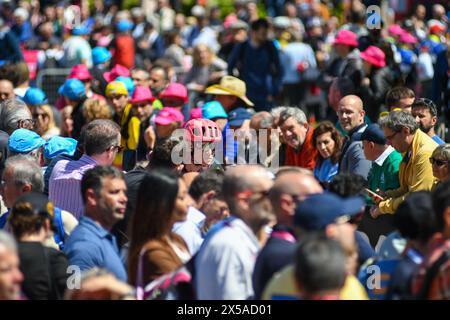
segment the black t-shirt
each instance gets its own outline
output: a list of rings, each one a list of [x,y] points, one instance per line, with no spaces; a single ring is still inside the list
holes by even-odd
[[[20,262],[20,268],[24,276],[23,286],[23,292],[28,299],[33,300],[55,300],[63,299],[64,293],[67,287],[67,280],[68,276],[67,271],[68,265],[68,261],[66,257],[63,253],[52,248],[46,247],[39,242],[19,242],[18,247]]]

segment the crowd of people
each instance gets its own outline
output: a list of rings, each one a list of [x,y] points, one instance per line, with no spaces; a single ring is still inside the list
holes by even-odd
[[[390,1],[327,0],[266,1],[238,0],[229,8],[198,1],[190,7],[181,1],[143,1],[125,8],[120,1],[22,1],[0,0],[0,299],[58,300],[63,299],[118,299],[285,300],[450,299],[450,149],[448,129],[450,118],[450,4],[411,1],[410,11],[400,17]],[[35,75],[48,70],[68,71],[56,92],[38,85]],[[378,5],[382,15],[368,16],[367,6]]]

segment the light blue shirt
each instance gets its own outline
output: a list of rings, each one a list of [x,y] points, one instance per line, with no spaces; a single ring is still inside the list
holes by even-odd
[[[315,57],[314,52],[310,46],[306,44],[299,42],[290,43],[284,47],[280,55],[280,60],[284,71],[282,83],[285,84],[291,84],[300,82],[300,74],[297,69],[297,65],[301,62],[306,62],[309,68],[316,68],[317,66]]]
[[[209,231],[203,244],[196,258],[195,263],[196,273],[201,276],[197,277],[196,282],[197,296],[199,300],[246,300],[254,296],[252,280],[252,276],[256,259],[260,246],[255,235],[242,219],[231,217],[223,221],[218,223]]]
[[[206,217],[203,213],[191,206],[188,211],[187,217],[186,221],[182,222],[175,223],[172,229],[172,231],[176,233],[182,237],[188,246],[189,252],[193,255],[199,250],[201,245],[203,242],[203,236],[201,230],[201,228],[203,225]]]
[[[314,175],[319,182],[330,182],[332,179],[338,172],[339,163],[338,162],[334,164],[332,163],[331,158],[328,158],[323,161],[320,165],[319,167],[317,164],[313,171]]]

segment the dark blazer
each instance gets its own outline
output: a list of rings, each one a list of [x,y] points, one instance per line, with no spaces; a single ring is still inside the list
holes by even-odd
[[[68,262],[66,257],[63,253],[52,248],[46,247],[39,242],[18,242],[18,248],[20,263],[20,268],[24,276],[24,280],[22,286],[23,292],[28,299],[33,300],[56,300],[63,299],[64,293],[67,287],[67,275]]]

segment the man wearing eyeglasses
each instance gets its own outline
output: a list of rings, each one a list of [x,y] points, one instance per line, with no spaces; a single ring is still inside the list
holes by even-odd
[[[373,218],[377,217],[381,214],[393,214],[397,208],[404,200],[409,193],[422,190],[431,190],[436,181],[433,175],[432,166],[429,160],[434,150],[439,145],[426,134],[420,130],[418,124],[412,115],[406,112],[399,111],[395,111],[380,120],[380,126],[382,127],[387,143],[396,149],[403,157],[399,170],[399,176],[400,186],[397,190],[392,190],[380,194],[385,199],[378,202],[378,207],[370,211]]]
[[[198,299],[203,300],[207,299],[220,300],[246,300],[254,296],[252,281],[252,275],[256,257],[260,248],[260,244],[257,236],[263,226],[267,224],[268,219],[274,219],[273,213],[264,206],[270,203],[266,196],[273,183],[269,172],[264,168],[254,165],[240,165],[231,168],[226,172],[222,188],[225,200],[230,210],[231,216],[211,229],[206,237],[196,257],[195,264],[197,276],[195,280]]]
[[[78,219],[84,214],[84,208],[80,188],[81,179],[86,171],[98,165],[111,165],[117,153],[124,149],[120,144],[121,140],[120,127],[115,123],[109,120],[94,120],[85,126],[82,131],[82,135],[84,138],[84,152],[81,158],[75,161],[64,160],[60,160],[55,166],[49,181],[49,198],[57,207],[70,212]]]
[[[445,143],[435,132],[434,128],[438,119],[437,116],[437,108],[433,101],[425,98],[419,98],[421,99],[416,99],[412,105],[412,109],[411,113],[418,123],[421,130],[433,139],[436,143],[440,145]]]

